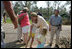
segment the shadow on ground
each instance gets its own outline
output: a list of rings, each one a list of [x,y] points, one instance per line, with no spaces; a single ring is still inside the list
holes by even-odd
[[[17,42],[15,41],[7,43],[6,44],[6,48],[19,48],[23,46],[24,46],[24,45],[20,43],[21,44],[17,44]]]

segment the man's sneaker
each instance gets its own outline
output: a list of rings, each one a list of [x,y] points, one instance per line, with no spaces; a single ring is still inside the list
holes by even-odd
[[[52,46],[51,42],[48,46]]]
[[[45,48],[51,48],[52,44],[47,44],[49,45],[45,46]]]
[[[60,47],[56,44],[55,43],[55,48],[59,48]]]
[[[23,43],[23,45],[26,45],[26,43]]]

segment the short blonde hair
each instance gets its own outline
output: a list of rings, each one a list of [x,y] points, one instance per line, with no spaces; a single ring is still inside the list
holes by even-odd
[[[32,11],[31,16],[36,16],[37,18],[37,13],[33,12]]]
[[[42,35],[44,35],[44,37],[47,33],[47,28],[45,27],[43,27],[42,31]]]

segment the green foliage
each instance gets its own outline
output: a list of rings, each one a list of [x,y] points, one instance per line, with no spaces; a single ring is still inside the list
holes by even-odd
[[[29,8],[29,12],[28,13],[29,13],[29,17],[30,17],[30,12],[33,11],[37,12],[39,9],[43,16],[47,21],[49,20],[50,16],[54,14],[54,9],[56,9],[56,6],[57,6],[57,8],[60,12],[59,13],[60,15],[62,15],[62,18],[63,18],[63,24],[65,24],[65,23],[67,24],[67,23],[70,24],[71,21],[71,16],[67,16],[70,15],[67,11],[65,6],[70,5],[71,4],[71,1],[66,1],[66,3],[64,5],[60,6],[61,3],[61,1],[54,1],[54,3],[53,3],[54,5],[52,6],[50,5],[51,4],[51,1],[46,1],[46,3],[48,7],[47,8],[42,8],[41,6],[40,8],[37,7],[37,3],[38,1],[23,1],[23,3],[21,1],[20,2],[16,2],[15,6],[14,6],[14,11],[15,11],[16,15],[20,10],[22,10],[24,6],[27,6]],[[64,16],[63,14],[65,14]],[[25,3],[23,4],[23,3]],[[34,5],[36,5],[34,6]],[[70,13],[72,13],[70,12]],[[57,5],[58,5],[58,6]],[[30,18],[31,19],[31,18]],[[69,20],[69,21],[68,21]],[[68,22],[69,22],[69,23]]]
[[[62,21],[63,19],[62,24],[66,25],[70,25],[71,24],[71,20],[67,19],[68,18],[63,18]]]

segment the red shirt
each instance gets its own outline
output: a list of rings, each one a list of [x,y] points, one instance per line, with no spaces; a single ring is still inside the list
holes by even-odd
[[[28,14],[26,13],[21,13],[19,16],[19,18],[25,14],[27,15],[25,16],[24,17],[21,21],[21,25],[19,26],[23,27],[29,25],[30,25],[29,18]]]

